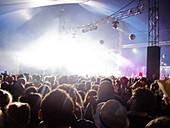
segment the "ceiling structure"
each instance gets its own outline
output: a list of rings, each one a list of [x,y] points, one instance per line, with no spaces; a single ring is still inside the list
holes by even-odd
[[[21,41],[22,42],[31,42],[38,38],[43,34],[47,32],[47,30],[54,29],[60,29],[61,31],[61,26],[64,26],[64,29],[67,30],[74,29],[79,27],[86,26],[92,23],[97,23],[101,24],[102,20],[105,19],[107,20],[105,22],[109,22],[111,24],[105,26],[107,31],[107,26],[112,26],[112,22],[105,18],[114,18],[114,13],[119,14],[119,12],[132,8],[136,7],[140,4],[144,4],[145,8],[147,8],[147,0],[104,0],[73,0],[71,3],[70,0],[8,0],[0,2],[0,27],[1,41],[2,47],[5,46],[5,43],[17,42]],[[134,43],[147,43],[147,13],[137,16],[128,18],[124,20],[120,21],[121,31],[122,35],[127,37],[130,33],[134,33],[138,37],[143,37],[136,39],[141,39],[133,42]],[[160,41],[169,41],[164,31],[169,31],[170,26],[167,18],[169,17],[160,14],[160,28],[164,34],[161,35],[166,37],[162,37]],[[164,7],[169,0],[165,0],[160,2],[160,9]],[[167,11],[165,9],[160,11],[161,14],[166,14]],[[103,40],[107,37],[101,37]],[[132,43],[130,42],[121,42],[124,43]],[[97,27],[102,28],[102,25]],[[99,32],[95,32],[99,35]],[[102,35],[104,33],[100,32]]]
[[[19,35],[19,38],[25,38],[26,42],[30,41],[30,37],[33,38],[37,38],[47,31],[47,29],[55,28],[59,28],[62,24],[58,25],[59,19],[64,21],[64,25],[65,29],[70,29],[78,27],[82,27],[82,26],[97,22],[101,22],[101,20],[106,18],[110,16],[114,17],[113,13],[117,12],[118,13],[122,11],[127,10],[131,8],[136,7],[140,4],[144,4],[147,9],[147,0],[106,0],[73,0],[71,3],[70,0],[7,0],[5,1],[0,1],[0,25],[1,43],[6,42],[12,42],[24,41],[24,39],[19,39],[16,41],[15,40]],[[147,13],[139,16],[132,17],[122,20],[123,28],[121,28],[123,33],[125,36],[132,32],[142,37],[142,39],[145,38],[145,40],[135,41],[141,43],[147,43],[147,35],[142,34],[147,32]],[[169,31],[170,26],[167,18],[169,17],[160,14],[160,27],[162,32]],[[160,8],[165,8],[164,7],[169,0],[165,0],[160,2]],[[165,14],[169,11],[165,9],[160,11],[161,14]],[[167,37],[160,41],[168,41]],[[60,13],[63,8],[64,10],[63,14]],[[130,29],[129,31],[126,29]],[[111,22],[110,23],[112,26]]]
[[[56,37],[58,42],[62,39],[69,38],[73,38],[77,40],[81,43],[83,40],[88,38],[94,40],[91,43],[99,44],[100,40],[104,40],[104,47],[115,50],[120,48],[123,45],[140,44],[138,45],[144,44],[148,42],[148,21],[147,12],[134,16],[130,16],[126,18],[119,19],[118,29],[112,29],[115,14],[120,14],[120,12],[143,5],[147,8],[147,0],[6,0],[4,1],[0,1],[0,47],[1,51],[13,52],[14,51],[16,52],[24,50],[31,46],[43,38],[44,36],[51,35]],[[170,10],[169,5],[170,5],[168,0],[160,0],[160,42],[166,42],[170,41],[170,21],[169,23],[170,17],[168,14]],[[94,25],[94,30],[89,30],[91,31],[82,33],[82,29],[91,24],[97,25],[96,29]],[[129,35],[133,33],[137,38],[134,40],[129,40]],[[102,20],[111,17],[108,21],[103,23]],[[168,51],[169,46],[166,46],[165,51]],[[164,53],[168,55],[170,53]],[[78,30],[77,28],[82,28]]]

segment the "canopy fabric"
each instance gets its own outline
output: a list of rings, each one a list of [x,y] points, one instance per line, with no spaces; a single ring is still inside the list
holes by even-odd
[[[78,42],[83,42],[86,38],[88,43],[90,39],[94,40],[90,43],[93,44],[98,43],[102,40],[104,42],[104,46],[110,49],[116,50],[120,50],[121,45],[132,44],[140,44],[148,42],[148,17],[147,12],[120,20],[118,26],[119,29],[113,29],[112,27],[114,21],[102,24],[97,24],[96,30],[90,30],[89,32],[75,31],[71,31],[75,28],[84,26],[88,26],[88,24],[96,22],[101,20],[115,13],[115,12],[119,13],[122,11],[136,7],[140,4],[144,4],[147,10],[147,0],[0,0],[0,42],[1,58],[6,58],[3,56],[9,56],[10,53],[16,52],[23,51],[34,45],[34,48],[38,42],[48,35],[55,37],[57,37],[57,42],[60,42],[60,40],[72,37]],[[170,41],[170,21],[169,23],[170,18],[168,14],[170,10],[169,5],[170,5],[168,0],[160,1],[160,41]],[[129,40],[129,34],[134,34],[136,38],[133,40]],[[168,45],[165,50],[168,53],[160,53],[169,55]],[[52,40],[48,40],[47,43],[48,43]],[[1,60],[2,62],[7,60]]]

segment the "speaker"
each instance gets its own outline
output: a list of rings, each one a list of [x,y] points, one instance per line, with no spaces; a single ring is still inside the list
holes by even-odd
[[[160,75],[160,47],[158,46],[151,46],[147,47],[147,77],[149,80],[153,80],[152,77],[153,73],[154,74],[156,75],[156,79],[159,79]]]

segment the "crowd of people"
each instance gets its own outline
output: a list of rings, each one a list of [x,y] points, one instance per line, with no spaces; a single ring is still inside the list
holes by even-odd
[[[46,76],[39,74],[30,75],[29,73],[25,73],[17,75],[10,75],[6,72],[0,75],[0,128],[170,128],[170,92],[165,93],[165,90],[161,90],[157,79],[149,80],[145,77],[135,78],[130,78],[123,76],[118,78],[113,76],[108,77],[96,76],[85,77],[76,75],[68,75]],[[170,86],[170,78],[165,78],[164,83]]]

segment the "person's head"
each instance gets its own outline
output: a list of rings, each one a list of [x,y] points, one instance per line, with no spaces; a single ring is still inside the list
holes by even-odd
[[[8,71],[5,71],[4,74],[7,75],[8,73]]]
[[[101,79],[99,78],[97,78],[97,84],[100,84]]]
[[[69,82],[69,80],[67,76],[61,76],[61,78],[60,76],[58,80],[59,84],[59,85],[64,84],[68,84]]]
[[[25,78],[26,77],[22,74],[20,74],[17,76],[17,80],[21,78]]]
[[[114,89],[114,88],[111,82],[107,80],[104,80],[106,81],[102,81],[100,84],[99,89],[97,96],[97,97],[99,101],[100,102],[104,102],[110,99],[114,99],[115,94]]]
[[[99,128],[100,128],[101,124],[100,118],[99,115],[101,109],[105,102],[102,102],[98,104],[97,103],[96,110],[94,117],[94,122],[96,127]]]
[[[152,74],[152,79],[155,80],[156,80],[156,74]]]
[[[126,109],[119,101],[115,100],[109,100],[106,102],[102,102],[99,104],[97,106],[96,115],[95,113],[94,121],[97,128],[128,128],[129,126],[129,121],[127,117],[127,111]]]
[[[33,74],[32,77],[32,81],[35,80],[36,80],[36,78],[37,74]]]
[[[148,89],[146,88],[140,87],[138,88],[137,88],[133,91],[132,96],[128,102],[130,105],[130,109],[133,111],[141,112],[145,112],[149,113],[153,111],[154,108],[156,103],[154,94]]]
[[[10,84],[12,84],[14,80],[14,78],[10,75],[6,77],[6,81]]]
[[[31,80],[30,79],[30,74],[28,73],[24,73],[24,77],[25,76],[27,81]]]
[[[52,89],[56,89],[58,85],[58,81],[55,80],[53,85],[52,86],[51,85]]]
[[[28,87],[25,91],[25,95],[28,95],[32,93],[37,93],[38,92],[36,87],[32,86],[33,87]]]
[[[92,89],[88,91],[85,96],[84,101],[84,105],[86,106],[89,101],[88,100],[89,97],[92,97],[97,96],[97,91]]]
[[[152,120],[147,124],[145,128],[170,128],[170,117],[165,116],[161,116],[161,117],[156,118]]]
[[[85,83],[86,91],[86,92],[91,89],[91,83],[92,82],[88,81]]]
[[[85,96],[85,92],[80,90],[78,92],[80,95],[83,101],[84,101]]]
[[[12,96],[8,91],[0,89],[0,108],[2,109],[6,109],[8,105],[12,102]]]
[[[52,86],[54,83],[56,78],[54,77],[56,76],[49,76],[47,80],[45,81],[48,81]]]
[[[112,80],[111,79],[106,77],[106,78],[101,79],[101,82],[106,81],[110,82],[112,85]]]
[[[61,89],[62,89],[66,91],[73,100],[73,102],[76,102],[77,101],[77,97],[76,92],[77,91],[75,87],[71,84],[63,84],[61,85],[60,85],[56,88]]]
[[[31,111],[29,105],[26,103],[16,102],[14,102],[10,104],[8,110],[7,108],[6,115],[7,117],[9,122],[8,123],[10,128],[26,128],[28,126],[30,119],[31,114],[30,113]]]
[[[163,80],[157,80],[157,82],[161,91],[164,93],[166,97],[170,100],[170,78],[167,78]]]
[[[128,78],[124,76],[125,77],[121,77],[120,79],[120,83],[123,87],[127,86],[128,82]]]
[[[47,95],[51,90],[49,86],[47,85],[41,85],[38,89],[38,93],[39,93],[43,96]]]
[[[80,90],[85,91],[85,86],[81,83],[80,82],[77,86],[77,90]]]
[[[98,84],[95,84],[90,88],[97,91],[99,90],[99,85]]]
[[[141,77],[143,78],[139,79],[140,83],[142,83],[144,86],[147,85],[147,81],[148,82],[146,78],[145,77]]]
[[[157,82],[153,83],[150,85],[150,90],[154,93],[159,90],[159,86]]]
[[[31,109],[31,113],[38,114],[38,113],[40,109],[40,105],[42,100],[42,96],[38,93],[32,93],[24,97],[20,97],[19,100],[21,102],[28,103],[30,105]]]
[[[51,87],[51,83],[49,81],[45,81],[44,83],[43,81],[43,85],[47,85],[47,86]]]
[[[96,82],[96,78],[95,77],[91,77],[91,82]]]
[[[25,78],[21,78],[17,79],[17,80],[15,84],[17,86],[22,86],[22,88],[25,88],[25,84],[26,82]]]
[[[56,88],[61,89],[65,91],[66,91],[66,92],[72,99],[75,107],[74,108],[74,114],[79,117],[81,117],[82,116],[83,102],[81,98],[80,94],[78,94],[78,92],[76,88],[71,84],[64,84],[60,85]]]
[[[15,82],[17,80],[17,76],[18,75],[14,74],[12,76],[14,79]]]
[[[33,86],[34,87],[35,86],[34,83],[30,82],[26,82],[25,85],[25,89],[29,88],[27,87],[32,87]]]
[[[39,74],[36,75],[36,80],[39,82],[41,79],[41,75]]]
[[[1,83],[1,89],[5,90],[9,90],[8,86],[9,88],[9,83],[5,81]]]
[[[45,96],[41,104],[41,109],[40,114],[39,114],[41,118],[42,118],[44,122],[46,127],[49,128],[59,127],[64,126],[69,126],[71,123],[72,122],[73,110],[74,107],[72,99],[64,90],[60,89],[55,89]]]

